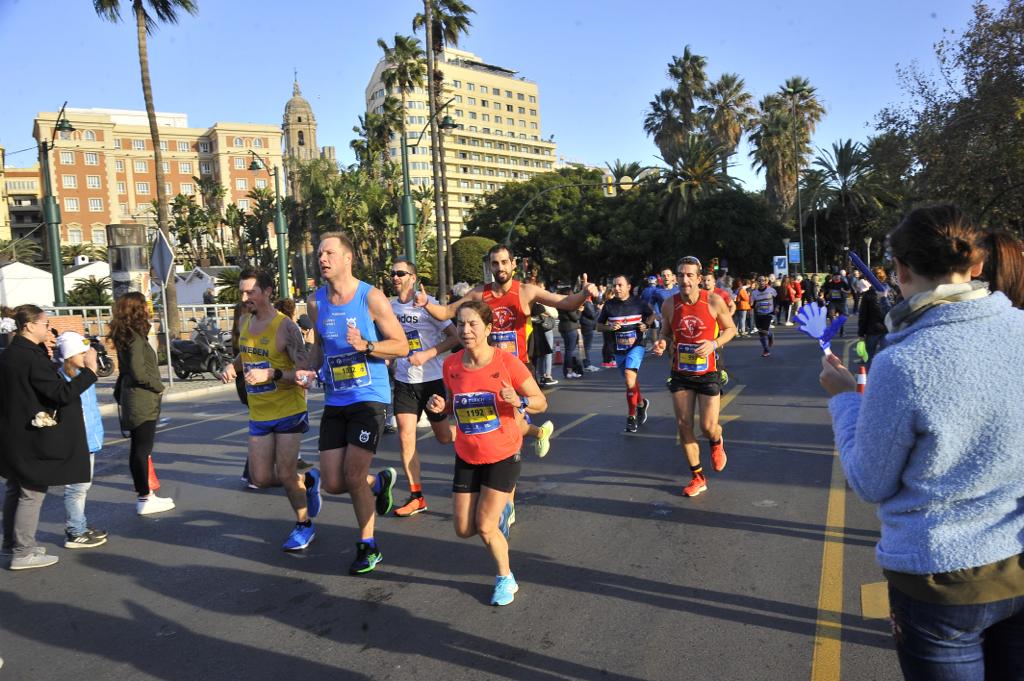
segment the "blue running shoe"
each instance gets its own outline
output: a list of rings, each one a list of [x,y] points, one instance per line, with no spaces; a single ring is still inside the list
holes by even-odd
[[[506,506],[505,506],[499,519],[499,529],[508,541],[510,535],[510,525],[511,527],[510,519],[514,512],[514,508],[511,502],[507,502]]]
[[[384,469],[377,474],[377,485],[379,490],[376,494],[376,511],[378,516],[384,516],[391,512],[393,505],[393,497],[392,492],[397,476],[395,469],[390,467]]]
[[[311,523],[308,527],[301,523],[297,523],[282,546],[283,550],[288,551],[298,551],[304,549],[311,543],[315,536],[315,530]]]
[[[315,468],[311,468],[305,474],[307,477],[306,484],[307,511],[310,518],[314,518],[319,515],[322,505],[321,478],[320,472]],[[309,483],[310,479],[314,482],[311,486]]]
[[[490,604],[500,606],[507,605],[513,602],[515,593],[519,590],[518,584],[511,573],[506,576],[497,576],[494,590]]]
[[[376,545],[372,545],[361,541],[357,543],[357,555],[349,569],[350,574],[355,575],[369,573],[382,561],[382,553]]]

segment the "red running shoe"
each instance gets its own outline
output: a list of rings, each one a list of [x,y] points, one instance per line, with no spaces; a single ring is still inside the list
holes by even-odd
[[[682,492],[684,496],[691,497],[696,496],[707,490],[706,478],[701,474],[694,474],[690,484],[685,487]]]
[[[428,508],[425,498],[421,496],[418,498],[411,497],[401,506],[394,510],[394,514],[399,517],[410,517],[427,510]]]
[[[713,469],[717,472],[723,471],[727,463],[727,456],[724,447],[724,436],[717,445],[712,445],[711,450],[711,457]]]

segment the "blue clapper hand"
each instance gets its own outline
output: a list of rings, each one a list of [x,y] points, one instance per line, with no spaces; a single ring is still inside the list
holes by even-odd
[[[827,309],[814,303],[803,305],[794,317],[800,331],[818,341],[821,348],[826,355],[831,354],[830,341],[846,321],[847,317],[843,315],[838,316],[829,326],[827,319]]]

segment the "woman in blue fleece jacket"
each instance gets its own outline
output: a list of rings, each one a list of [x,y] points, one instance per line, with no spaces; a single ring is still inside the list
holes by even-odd
[[[894,635],[905,679],[1024,680],[1024,396],[1021,389],[1024,360],[1024,315],[1000,292],[990,293],[986,283],[970,279],[980,274],[985,256],[983,236],[956,207],[947,205],[915,210],[888,236],[896,272],[905,299],[887,315],[887,347],[873,360],[866,393],[857,395],[855,380],[834,356],[824,359],[821,383],[833,397],[829,403],[837,446],[849,485],[865,500],[878,503],[882,530],[876,556],[888,580]]]

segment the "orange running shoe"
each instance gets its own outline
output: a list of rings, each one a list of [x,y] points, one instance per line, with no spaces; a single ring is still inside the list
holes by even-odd
[[[410,496],[406,503],[394,510],[394,514],[399,517],[409,517],[427,510],[428,508],[425,498],[421,496],[417,498]]]
[[[720,441],[718,445],[712,445],[711,450],[711,457],[713,469],[717,472],[723,471],[727,463],[727,456],[724,447],[724,436]]]
[[[694,474],[690,484],[683,489],[683,495],[690,497],[696,496],[707,490],[706,478],[701,474]]]

